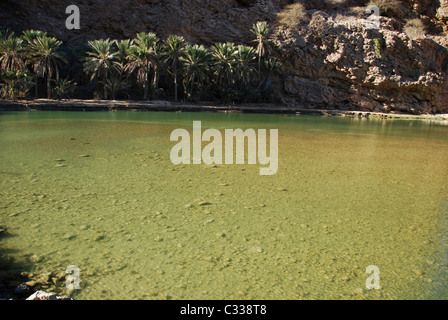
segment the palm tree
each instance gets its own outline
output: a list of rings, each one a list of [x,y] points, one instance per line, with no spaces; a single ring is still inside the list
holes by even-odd
[[[67,79],[58,78],[55,80],[53,80],[54,84],[53,91],[53,95],[59,100],[63,98],[69,98],[71,93],[74,91],[75,87],[77,84],[71,80]]]
[[[154,47],[158,41],[157,36],[153,33],[145,33],[143,32],[138,34],[134,40],[134,44],[129,48],[128,53],[128,61],[125,67],[125,70],[131,72],[137,71],[137,81],[143,85],[144,91],[144,100],[148,100],[148,94],[149,82],[148,78],[151,68],[153,59],[154,51]]]
[[[230,87],[234,82],[236,66],[236,59],[237,47],[232,43],[219,43],[211,46],[211,52],[213,59],[213,68],[216,79],[217,85],[221,87],[224,85]]]
[[[62,43],[62,42],[53,37],[48,37],[44,34],[40,34],[32,41],[31,52],[33,69],[37,76],[42,77],[42,78],[46,76],[47,80],[47,98],[51,100],[51,80],[54,73],[57,78],[59,73],[58,68],[59,63],[63,62],[67,63],[67,60],[60,54],[58,52]]]
[[[254,67],[254,62],[256,58],[257,53],[253,48],[242,45],[239,45],[236,54],[236,69],[238,76],[241,81],[242,86],[247,86],[250,82],[252,75],[257,71]]]
[[[46,37],[47,33],[42,31],[36,30],[27,30],[23,32],[22,38],[25,42],[25,45],[26,59],[29,65],[30,63],[33,70],[34,65],[37,61],[36,57],[33,54],[37,51],[36,49],[35,40],[39,37]],[[35,97],[37,100],[38,96],[38,80],[39,78],[36,73],[36,76],[34,77],[35,81]]]
[[[260,21],[253,25],[251,31],[256,37],[257,38],[253,41],[257,44],[256,46],[256,50],[258,57],[258,71],[260,75],[260,80],[261,78],[261,60],[263,56],[265,56],[267,50],[268,52],[270,44],[268,37],[270,30],[268,23],[266,21],[260,22]]]
[[[29,72],[27,69],[23,70],[16,70],[6,69],[1,72],[4,84],[0,83],[0,96],[8,99],[15,100],[18,98],[24,98],[28,93],[32,85],[32,77],[27,73]]]
[[[157,43],[156,42],[153,48],[152,59],[153,72],[154,71],[152,84],[153,82],[154,93],[158,90],[160,74],[164,67],[164,56],[163,47]]]
[[[3,34],[0,37],[0,66],[3,71],[10,70],[14,71],[19,70],[23,70],[25,67],[25,62],[23,56],[24,52],[24,48],[23,41],[20,37],[15,37],[14,31],[7,36]]]
[[[114,42],[117,48],[117,58],[120,63],[124,66],[128,61],[128,56],[130,47],[133,45],[133,40],[127,39],[119,41],[118,40],[114,40]]]
[[[203,84],[209,77],[208,71],[210,67],[211,58],[211,54],[204,46],[194,45],[187,45],[185,55],[179,59],[183,62],[184,70],[184,80],[186,81],[187,95],[189,98],[193,98],[195,85],[200,88]]]
[[[125,71],[125,67],[129,61],[129,51],[130,47],[134,44],[133,40],[127,39],[121,41],[113,40],[117,48],[117,59],[119,64],[116,70],[113,70],[109,80],[107,80],[107,88],[110,90],[113,101],[118,93],[121,92],[126,92],[129,98],[129,94],[128,91],[131,86],[129,82],[129,75]]]
[[[166,61],[169,66],[170,64],[170,70],[173,76],[174,80],[175,98],[176,103],[178,99],[178,73],[181,61],[180,62],[181,57],[185,55],[187,43],[183,37],[174,35],[170,35],[164,42],[164,52]]]
[[[113,41],[110,41],[110,39],[102,40],[89,41],[88,44],[90,49],[87,53],[88,57],[86,57],[84,64],[84,72],[88,74],[92,74],[91,79],[92,80],[96,78],[102,79],[103,88],[104,92],[104,99],[107,100],[107,81],[109,73],[113,70],[117,70],[119,68],[119,64],[116,60],[118,53],[116,52],[112,52],[112,48]]]
[[[273,74],[277,72],[281,65],[280,61],[277,58],[273,57],[268,57],[268,58],[264,60],[263,66],[263,70],[265,75],[264,79],[260,82],[260,84],[258,88],[263,96],[269,96],[271,91],[272,78]]]

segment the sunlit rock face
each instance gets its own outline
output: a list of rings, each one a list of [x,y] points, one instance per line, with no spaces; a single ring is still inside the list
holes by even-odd
[[[233,42],[251,45],[253,38],[250,29],[255,22],[265,20],[269,22],[273,29],[271,40],[276,46],[272,52],[283,64],[273,82],[277,90],[274,101],[305,108],[338,108],[388,112],[397,111],[416,113],[448,112],[448,1],[412,0],[399,1],[400,9],[386,8],[381,12],[380,28],[371,30],[363,24],[369,15],[363,10],[369,1],[361,0],[298,0],[140,0],[77,0],[76,4],[80,8],[81,30],[68,30],[65,25],[67,17],[65,10],[73,1],[6,0],[0,2],[0,26],[19,32],[25,29],[38,29],[46,31],[71,46],[79,46],[90,40],[104,38],[124,39],[134,37],[137,32],[156,32],[162,39],[171,34],[183,35],[188,41],[208,45],[217,42]],[[277,15],[287,5],[297,1],[303,5],[308,21],[297,26],[286,26],[278,23]],[[407,20],[419,18],[427,28],[427,34],[420,32],[417,37],[410,37],[404,27]]]

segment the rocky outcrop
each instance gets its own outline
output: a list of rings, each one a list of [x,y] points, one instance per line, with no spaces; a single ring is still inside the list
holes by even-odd
[[[353,16],[331,15],[322,11],[314,12],[307,28],[299,28],[294,31],[288,28],[278,29],[275,36],[278,53],[283,59],[284,92],[283,99],[288,104],[298,104],[306,108],[318,108],[324,106],[345,109],[349,108],[380,112],[396,111],[414,113],[431,113],[446,112],[448,108],[447,82],[448,66],[448,51],[442,37],[423,37],[414,41],[404,32],[397,30],[396,23],[393,19],[382,17],[379,30],[367,29],[363,20]]]
[[[0,3],[0,25],[16,31],[33,28],[47,31],[70,45],[79,45],[89,40],[103,38],[131,38],[137,33],[143,31],[154,31],[163,39],[170,34],[183,35],[188,41],[205,44],[229,41],[250,44],[252,37],[249,29],[257,21],[266,20],[275,27],[271,37],[276,46],[272,53],[282,61],[282,67],[275,81],[279,100],[290,106],[305,108],[350,109],[384,112],[433,113],[448,112],[448,0],[403,0],[397,2],[403,10],[395,11],[390,8],[383,10],[379,30],[366,28],[364,21],[368,16],[362,10],[351,10],[356,6],[364,6],[370,1],[356,0],[337,1],[279,0],[83,0],[72,1],[81,9],[81,30],[66,30],[65,25],[67,3],[54,0],[5,0]],[[293,2],[302,2],[309,19],[296,27],[277,24],[277,15],[284,6]],[[410,37],[404,30],[405,19],[421,19],[431,34],[420,33],[417,37]]]

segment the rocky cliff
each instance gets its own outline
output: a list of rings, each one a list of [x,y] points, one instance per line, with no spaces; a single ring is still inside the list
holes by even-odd
[[[285,0],[74,0],[67,1],[50,0],[8,0],[0,2],[0,25],[11,30],[41,29],[71,45],[76,45],[93,39],[106,38],[131,38],[139,31],[153,31],[163,38],[170,34],[183,35],[188,41],[206,44],[229,41],[249,44],[252,36],[249,30],[256,21],[267,20],[273,27],[271,39],[275,46],[272,53],[282,61],[282,66],[275,82],[278,98],[286,104],[309,108],[355,109],[373,111],[399,111],[415,113],[429,113],[448,112],[448,0],[407,0],[397,1],[377,0],[381,15],[379,29],[368,29],[365,23],[369,15],[364,11],[369,1],[343,0],[304,0],[294,1],[303,5],[297,23],[287,24],[279,22],[278,14],[293,1]],[[66,30],[65,25],[65,8],[72,4],[77,4],[81,12],[81,30]],[[423,24],[412,29],[406,29],[412,19]]]

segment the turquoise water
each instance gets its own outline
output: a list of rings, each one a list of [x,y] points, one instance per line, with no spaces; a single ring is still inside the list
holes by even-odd
[[[438,299],[447,299],[447,248],[448,126],[426,121],[356,119],[306,116],[205,113],[144,113],[0,112],[0,224],[8,227],[8,235],[0,239],[2,257],[11,262],[2,264],[1,274],[5,276],[22,271],[38,273],[64,271],[68,265],[77,265],[80,271],[81,288],[70,294],[79,299]],[[192,130],[193,121],[201,120],[203,129],[279,129],[279,170],[275,176],[259,176],[260,165],[173,165],[170,160],[170,133],[177,128]],[[367,290],[365,269],[372,264],[380,269],[380,289]],[[58,293],[68,294],[63,285],[48,288]]]

